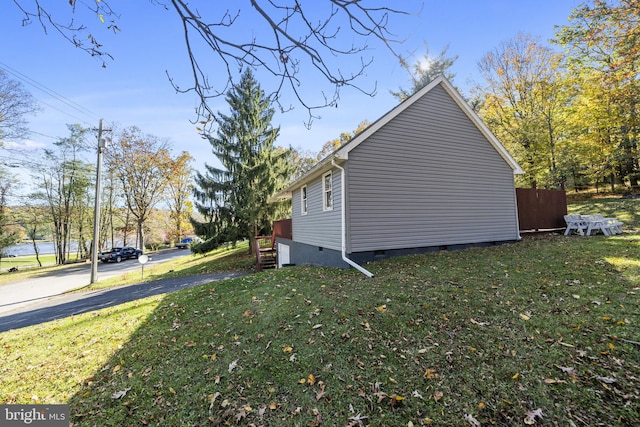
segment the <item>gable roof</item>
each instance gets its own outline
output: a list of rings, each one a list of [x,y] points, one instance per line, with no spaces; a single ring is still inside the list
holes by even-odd
[[[350,152],[372,135],[440,84],[453,100],[511,168],[514,174],[520,174],[524,172],[515,160],[487,127],[459,93],[447,79],[441,75],[426,86],[399,104],[364,130],[323,159],[303,175],[292,182],[283,190],[272,197],[270,201],[289,198],[294,189],[312,181],[331,168],[332,162],[341,163],[347,160]]]

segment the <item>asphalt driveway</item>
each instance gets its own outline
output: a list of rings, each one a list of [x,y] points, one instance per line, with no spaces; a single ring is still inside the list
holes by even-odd
[[[51,271],[47,270],[38,273],[23,280],[18,280],[0,285],[0,318],[10,313],[15,313],[19,309],[49,300],[51,298],[82,287],[89,285],[90,281],[91,263],[80,263],[70,265],[63,269]],[[133,260],[129,260],[121,263],[98,263],[98,281],[109,278],[119,276],[126,272],[133,273],[138,271],[142,278],[142,264]],[[151,253],[147,267],[170,260],[191,255],[189,251],[177,249],[171,249]]]
[[[71,293],[54,296],[47,299],[18,308],[12,311],[0,314],[0,332],[25,327],[91,311],[113,306],[154,295],[171,292],[216,281],[242,276],[248,274],[243,272],[232,272],[166,279],[114,288],[92,291]]]

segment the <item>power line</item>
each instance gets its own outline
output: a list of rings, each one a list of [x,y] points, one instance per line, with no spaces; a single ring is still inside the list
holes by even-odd
[[[90,124],[87,120],[80,118],[77,116],[61,109],[42,100],[43,99],[38,99],[40,103],[46,105],[51,108],[71,117],[77,120],[86,124]]]
[[[48,138],[50,138],[56,140],[60,138],[52,136],[51,135],[43,134],[43,133],[31,130],[30,133],[42,136]]]
[[[8,157],[0,156],[0,165],[8,166],[12,168],[14,164],[17,165],[37,168],[46,166],[44,163],[37,161],[22,159],[17,158],[13,157]]]
[[[53,90],[22,73],[19,71],[0,61],[0,67],[15,77],[32,86],[63,103],[76,111],[89,117],[93,120],[98,120],[99,116],[83,106],[73,101],[61,94]]]
[[[16,78],[32,86],[57,100],[68,107],[83,115],[89,117],[93,121],[100,120],[99,116],[90,110],[42,84],[4,63],[0,60],[0,68],[2,69]],[[77,117],[68,111],[64,111],[41,100],[39,101],[50,107],[81,121],[86,121]]]

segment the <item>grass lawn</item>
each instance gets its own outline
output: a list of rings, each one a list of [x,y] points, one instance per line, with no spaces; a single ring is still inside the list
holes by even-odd
[[[0,285],[13,282],[18,280],[22,280],[36,274],[40,274],[44,271],[49,271],[67,267],[65,266],[56,266],[55,261],[55,254],[47,254],[38,256],[43,267],[39,267],[35,255],[31,256],[3,257],[0,261]],[[13,267],[18,268],[18,271],[12,272],[7,271]]]
[[[70,403],[74,426],[168,425],[173,426],[230,425],[312,426],[529,425],[640,425],[640,234],[628,233],[619,237],[533,236],[515,244],[395,258],[366,265],[376,275],[372,280],[355,271],[308,267],[291,267],[187,289],[53,322],[0,334],[0,403]],[[570,210],[619,216],[634,230],[637,201],[593,201],[604,205],[570,205]]]
[[[640,228],[640,200],[636,199],[626,199],[618,197],[599,197],[584,201],[574,202],[568,204],[568,213],[589,215],[599,213],[606,217],[615,217],[626,224],[624,229],[629,232],[638,232]]]
[[[255,270],[255,257],[248,254],[248,243],[240,242],[236,247],[224,246],[205,255],[191,255],[174,261],[148,265],[145,269],[143,279],[139,270],[123,273],[122,275],[98,281],[90,286],[81,287],[77,291],[84,292],[143,282],[175,277],[234,271],[250,271]],[[20,280],[27,280],[31,277],[38,277],[60,269],[73,268],[75,264],[55,265],[55,255],[40,256],[44,267],[37,267],[35,256],[27,257],[5,258],[1,261],[0,266],[4,271],[0,273],[0,286]],[[6,268],[16,265],[20,269],[16,272],[7,273]],[[25,264],[32,268],[24,268]],[[152,257],[154,253],[149,253]]]
[[[27,268],[38,267],[38,260],[35,255],[26,255],[28,256],[4,257],[0,260],[0,269],[4,270],[13,267],[23,268]],[[38,256],[42,266],[55,265],[55,254],[43,254]]]
[[[144,270],[144,278],[141,277],[140,271],[127,272],[122,275],[99,281],[89,286],[81,287],[78,291],[83,292],[114,287],[129,284],[138,283],[170,278],[233,271],[255,271],[255,256],[248,254],[248,242],[240,242],[234,247],[223,246],[203,256],[194,254],[171,261],[147,266]]]

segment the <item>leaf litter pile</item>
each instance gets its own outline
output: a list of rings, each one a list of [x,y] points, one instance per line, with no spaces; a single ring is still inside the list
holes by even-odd
[[[357,272],[309,267],[292,267],[198,287],[151,300],[142,313],[140,302],[0,335],[4,363],[0,370],[0,400],[4,403],[32,403],[35,384],[39,384],[38,401],[70,404],[73,425],[239,425],[274,426],[571,425],[580,426],[640,425],[640,243],[635,235],[604,239],[554,236],[526,239],[516,244],[395,258],[366,266],[376,274],[372,280]],[[84,363],[69,363],[90,349],[103,356]],[[44,351],[61,334],[71,344]],[[104,336],[107,325],[123,327],[121,333]],[[32,381],[16,380],[28,376]]]

